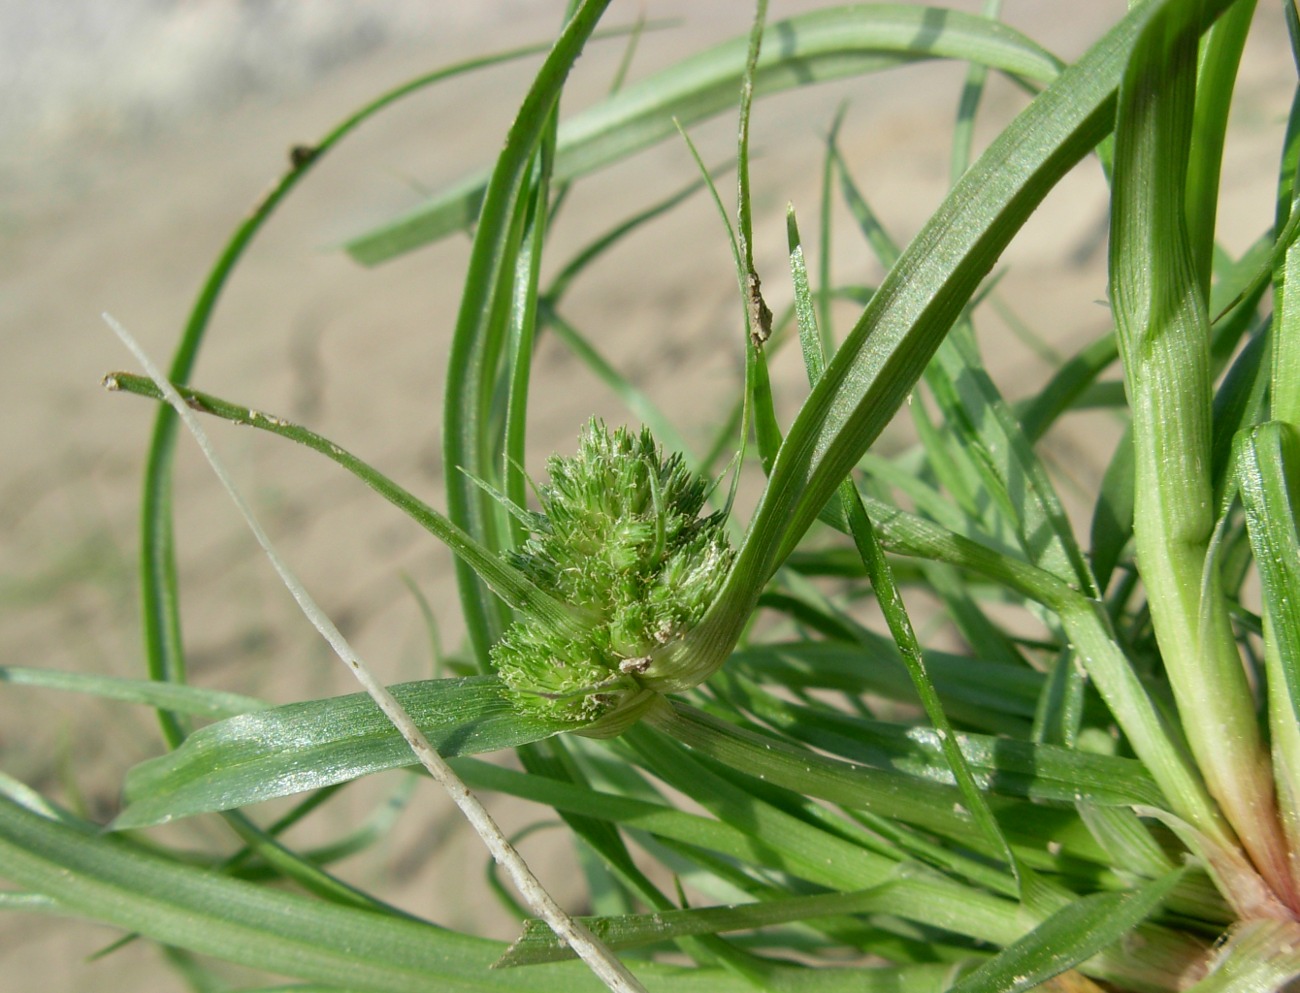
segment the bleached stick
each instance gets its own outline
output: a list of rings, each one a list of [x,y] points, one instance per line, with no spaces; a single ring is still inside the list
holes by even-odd
[[[138,361],[189,430],[277,573],[309,621],[313,624],[408,743],[423,767],[445,790],[490,851],[495,861],[505,869],[528,906],[576,953],[612,993],[648,993],[638,980],[594,934],[564,911],[535,876],[479,800],[429,742],[406,711],[365,664],[282,559],[226,471],[194,413],[127,330],[107,312],[104,320]]]

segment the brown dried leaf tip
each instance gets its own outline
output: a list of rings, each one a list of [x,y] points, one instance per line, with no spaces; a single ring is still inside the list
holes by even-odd
[[[757,273],[751,268],[748,273],[746,283],[746,301],[748,310],[750,335],[753,346],[759,349],[771,336],[773,315],[762,296],[760,279]]]

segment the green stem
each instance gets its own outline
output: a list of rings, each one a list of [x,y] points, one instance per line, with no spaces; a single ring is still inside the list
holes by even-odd
[[[1186,224],[1187,182],[1199,27],[1189,6],[1172,7],[1143,33],[1124,79],[1116,141],[1110,267],[1111,293],[1133,422],[1135,481],[1134,531],[1139,565],[1158,642],[1192,752],[1208,786],[1260,870],[1282,899],[1296,905],[1276,810],[1269,758],[1260,736],[1252,694],[1247,685],[1215,567],[1208,555],[1215,521],[1210,473],[1212,430],[1208,316]]]

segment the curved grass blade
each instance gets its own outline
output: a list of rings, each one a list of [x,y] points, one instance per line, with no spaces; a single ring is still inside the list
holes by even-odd
[[[963,448],[974,462],[982,483],[981,493],[995,495],[1013,525],[1029,560],[1090,595],[1099,595],[1094,577],[1074,538],[1073,531],[1055,488],[1006,402],[984,368],[968,330],[963,328],[943,342],[925,374]]]
[[[666,804],[633,798],[540,776],[521,773],[473,759],[457,759],[453,765],[474,788],[497,790],[562,811],[598,819],[719,854],[730,860],[771,869],[824,887],[873,886],[889,880],[895,863],[841,839],[819,831],[810,835],[771,830],[763,818],[737,823],[686,813]]]
[[[760,450],[760,463],[765,474],[770,467],[770,458],[780,443],[780,432],[775,417],[765,360],[753,345],[752,335],[745,345],[744,386],[734,419],[738,421],[739,441],[732,464],[737,469],[733,473],[724,510],[729,514],[734,503],[740,480],[739,466],[743,465],[752,423]],[[680,129],[680,134],[709,192],[726,234],[745,307],[745,322],[749,323],[748,286],[738,240],[719,192],[693,141],[684,129]],[[726,447],[731,425],[727,424],[719,434],[715,452],[720,452]],[[705,462],[711,464],[714,456],[712,452]]]
[[[644,726],[633,727],[624,737],[656,776],[695,799],[722,819],[739,822],[769,845],[804,852],[822,867],[812,879],[834,879],[826,884],[836,889],[872,887],[888,881],[899,881],[893,906],[896,915],[999,944],[1011,943],[1023,926],[1015,902],[951,881],[931,870],[901,864],[836,835],[760,798],[753,789],[731,782],[688,753],[678,738],[688,723],[697,731],[713,721],[698,713],[685,721],[669,718],[659,723],[660,734],[653,734]],[[738,768],[759,772],[753,760],[764,749],[749,752]],[[707,743],[711,732],[692,733],[685,743],[694,746]],[[970,824],[966,822],[964,834],[970,836]],[[770,746],[774,751],[781,746],[772,740]],[[817,777],[823,783],[834,777]],[[951,800],[946,809],[951,817]]]
[[[507,355],[502,377],[507,386],[498,474],[504,480],[505,494],[517,506],[524,506],[528,497],[530,482],[525,472],[527,416],[539,307],[540,270],[549,217],[550,181],[554,158],[555,122],[559,111],[552,109],[535,158],[529,192],[521,207],[525,214],[513,269],[511,298],[507,323]],[[526,527],[511,513],[507,523],[508,536],[503,545],[516,548],[526,538]]]
[[[223,721],[195,731],[177,750],[134,767],[128,774],[125,789],[128,805],[112,826],[117,829],[142,826],[209,811],[225,810],[276,797],[348,781],[377,771],[413,765],[416,761],[409,745],[365,693],[288,705]],[[567,725],[517,714],[496,677],[480,676],[459,679],[429,680],[395,685],[391,691],[441,754],[454,756],[499,750],[542,739],[571,728]]]
[[[969,66],[960,97],[953,133],[953,144],[950,171],[951,182],[955,183],[970,164],[974,137],[974,119],[987,82],[988,70],[984,65],[974,63]],[[1001,0],[985,0],[981,14],[991,20],[997,20],[1000,14]]]
[[[575,254],[560,270],[550,282],[543,296],[544,305],[552,311],[561,302],[572,284],[584,270],[623,238],[645,224],[667,213],[707,186],[706,180],[696,180],[616,225],[611,229]]]
[[[765,473],[769,472],[782,440],[782,434],[775,412],[765,346],[772,333],[772,313],[763,297],[760,278],[754,265],[749,159],[750,120],[756,75],[767,10],[767,0],[758,0],[750,33],[745,67],[741,78],[737,157],[737,213],[736,240],[737,270],[747,329],[745,386],[747,398],[752,407],[755,434],[760,462]]]
[[[768,29],[769,45],[756,65],[754,91],[760,96],[815,82],[884,69],[920,59],[949,58],[984,64],[1014,76],[1046,83],[1057,75],[1059,63],[1034,43],[1005,25],[958,11],[894,4],[882,4],[817,11],[773,23]],[[684,127],[734,108],[749,48],[747,35],[681,61],[669,69],[627,86],[600,104],[560,125],[555,176],[561,182],[595,170],[674,135],[677,121]],[[487,176],[477,173],[428,204],[345,245],[352,257],[367,266],[377,264],[464,228],[476,219],[487,185]]]
[[[156,416],[145,473],[141,513],[141,583],[145,648],[150,677],[158,681],[183,682],[185,677],[184,654],[181,633],[171,503],[171,475],[179,424],[175,413],[164,404]],[[343,120],[312,145],[294,148],[289,169],[261,199],[228,241],[205,280],[194,303],[169,368],[168,379],[182,384],[190,377],[215,307],[228,279],[253,240],[288,194],[335,146],[374,115],[407,96],[436,83],[479,69],[545,51],[545,45],[534,45],[491,56],[472,59],[418,77],[379,96]],[[184,729],[175,716],[164,711],[159,714],[165,739],[173,746],[184,736]]]
[[[1132,745],[1176,811],[1185,811],[1184,819],[1212,824],[1216,837],[1225,837],[1228,829],[1203,783],[1179,731],[1162,716],[1123,651],[1103,606],[1034,566],[1011,558],[901,510],[868,500],[868,508],[881,530],[886,547],[900,553],[938,559],[988,576],[1055,611],[1072,646]]]
[[[787,897],[735,906],[700,907],[647,914],[612,917],[583,917],[583,922],[613,949],[618,950],[648,945],[685,935],[702,935],[755,929],[842,915],[890,912],[895,884],[888,883],[871,889],[853,892]],[[540,922],[528,919],[521,934],[498,963],[498,967],[516,967],[571,958],[574,953],[554,940],[554,935]],[[950,967],[942,966],[942,975],[950,974]],[[920,974],[928,975],[930,970],[924,968]],[[900,980],[909,973],[896,974]]]
[[[172,712],[204,717],[223,718],[267,709],[273,705],[264,701],[239,694],[152,680],[138,680],[20,666],[0,666],[0,683],[38,687],[91,694],[101,698],[140,704]]]
[[[952,993],[1022,993],[1075,966],[1131,935],[1139,925],[1153,914],[1185,874],[1186,869],[1174,871],[1128,892],[1095,894],[1081,898],[1055,913],[1031,932],[952,986]]]
[[[1103,372],[1118,360],[1118,345],[1112,332],[1091,341],[1070,358],[1061,364],[1044,387],[1020,409],[1018,418],[1023,435],[1031,444],[1041,439],[1060,416],[1072,407],[1086,392]]]
[[[1274,333],[1272,347],[1272,381],[1271,413],[1275,419],[1300,426],[1300,246],[1290,245],[1276,267],[1274,313]],[[1287,229],[1300,218],[1300,200],[1292,204]],[[1297,97],[1296,132],[1300,137],[1300,93]]]
[[[1134,760],[1090,753],[1073,749],[968,733],[957,733],[952,736],[976,780],[978,788],[1003,795],[1066,803],[1083,802],[1101,806],[1159,805],[1164,798],[1144,768]],[[795,740],[855,762],[901,771],[921,779],[952,784],[954,780],[936,730],[863,719],[822,707],[809,707],[782,700],[729,675],[724,685],[730,698],[776,729],[790,733]]]
[[[369,993],[426,993],[432,987],[447,993],[552,993],[556,988],[586,993],[603,988],[581,963],[562,963],[525,970],[491,971],[505,945],[418,922],[330,904],[221,876],[158,856],[117,836],[96,834],[92,825],[71,828],[26,810],[0,797],[0,875],[30,892],[55,902],[61,913],[105,923],[165,944],[337,989],[365,990]],[[637,968],[657,990],[673,993],[750,993],[749,982],[719,969],[688,969],[644,963]],[[772,986],[796,993],[809,987],[795,971],[778,970]],[[845,971],[846,984],[856,973]]]
[[[284,879],[295,882],[305,890],[327,901],[392,915],[408,917],[414,916],[386,903],[371,894],[332,875],[324,869],[322,863],[309,855],[297,852],[279,841],[272,832],[263,829],[248,818],[237,812],[229,812],[224,819],[245,845],[244,852],[257,856],[270,871]]]
[[[635,862],[622,836],[603,810],[599,816],[560,809],[554,810],[585,844],[577,851],[588,880],[588,888],[594,907],[599,907],[602,894],[607,901],[615,900],[620,908],[630,909],[636,897],[658,910],[672,909],[676,906],[648,877]],[[558,781],[579,794],[590,790],[587,773],[564,742],[554,738],[547,741],[549,748],[529,747],[519,750],[528,782]],[[732,957],[735,950],[729,948],[719,939],[683,940],[678,947],[698,964],[707,965]],[[637,782],[637,774],[628,770],[632,779]],[[463,760],[478,767],[476,760]]]
[[[538,149],[543,142],[568,75],[610,0],[586,0],[572,15],[543,64],[517,112],[484,193],[448,359],[449,372],[444,400],[443,451],[445,465],[460,470],[447,475],[448,518],[493,554],[508,547],[509,539],[499,506],[471,480],[478,479],[499,486],[497,463],[502,443],[492,419],[499,377],[512,375],[507,361],[503,369],[510,317],[518,300],[515,264],[528,212],[528,188]],[[459,555],[455,564],[462,609],[473,654],[480,669],[488,666],[488,647],[501,636],[510,619],[510,610]]]
[[[1071,898],[1065,891],[1041,880],[1036,881],[1033,902],[1008,913],[1016,905],[974,887],[960,885],[935,874],[932,870],[903,864],[894,871],[893,914],[901,917],[1005,946],[1012,943]],[[833,852],[834,836],[760,800],[754,789],[732,783],[711,772],[708,765],[692,758],[674,736],[650,735],[647,728],[638,725],[623,739],[634,746],[656,775],[722,816],[771,835],[775,843],[786,844],[807,833],[810,844],[823,846],[827,865],[838,865]],[[1170,986],[1189,957],[1199,951],[1201,944],[1171,932],[1151,929],[1130,947],[1118,948],[1089,964],[1090,973],[1120,981],[1154,973]],[[769,773],[776,767],[765,764],[762,745],[740,764],[741,768]],[[1038,808],[1021,806],[1011,819],[1022,825],[1042,812]],[[1052,831],[1042,822],[1028,830],[1035,843],[1041,845]],[[853,885],[845,872],[835,888]],[[1074,845],[1067,834],[1062,835],[1066,848]],[[969,826],[961,837],[974,840]],[[856,886],[878,885],[868,878]],[[796,773],[793,783],[803,781]]]
[[[1186,210],[1193,269],[1200,283],[1202,294],[1208,299],[1212,280],[1212,264],[1223,154],[1230,104],[1246,38],[1254,16],[1257,0],[1236,0],[1205,35],[1199,51],[1194,114],[1188,162]]]
[[[736,651],[726,670],[753,674],[757,680],[796,690],[824,688],[857,694],[867,692],[902,701],[913,696],[910,680],[890,640],[882,638],[856,645],[831,641],[807,641],[747,646]],[[1027,733],[1043,683],[1043,675],[1026,667],[984,662],[974,665],[968,657],[927,650],[926,666],[949,712],[962,721],[1003,733],[1015,728]],[[997,717],[1018,717],[1022,722],[1005,728]]]
[[[1090,527],[1090,539],[1092,567],[1102,589],[1109,589],[1111,578],[1117,568],[1132,537],[1136,485],[1131,424],[1126,426],[1104,473]]]
[[[1019,883],[1021,867],[990,809],[956,740],[941,701],[925,668],[924,656],[890,566],[873,525],[851,479],[846,479],[840,487],[841,507],[856,547],[865,565],[872,589],[925,712],[934,728],[956,784],[977,826],[1010,868]],[[787,229],[800,337],[810,386],[814,389],[824,372],[825,361],[807,272],[793,208],[787,212]]]
[[[198,390],[178,386],[178,392],[187,405],[196,411],[260,429],[303,445],[324,455],[353,474],[444,543],[456,556],[458,561],[465,561],[498,595],[521,611],[547,617],[549,623],[570,627],[578,623],[570,607],[561,603],[539,588],[517,569],[483,547],[469,535],[437,511],[354,455],[315,432],[265,412],[229,402]],[[106,389],[159,399],[162,393],[148,377],[127,373],[112,373],[104,378]]]
[[[1276,340],[1268,333],[1271,325],[1267,324],[1248,340],[1237,354],[1215,393],[1213,410],[1214,426],[1211,469],[1216,505],[1220,507],[1237,484],[1233,475],[1235,443],[1241,432],[1260,424],[1266,419],[1270,394],[1268,360],[1271,344]]]
[[[991,529],[1015,533],[1030,560],[1062,579],[1095,594],[1095,580],[1075,540],[1072,528],[1047,473],[1002,395],[984,369],[967,315],[939,346],[924,375],[944,415],[948,431],[932,431],[924,419],[917,425],[936,471],[947,462],[955,464],[949,477],[955,480],[965,475],[970,486],[949,486],[956,496],[970,491],[969,505],[993,498],[987,512],[995,514],[1002,525]],[[850,174],[846,161],[836,152],[843,195],[864,236],[883,265],[890,269],[901,253]],[[965,172],[965,157],[955,152],[956,160]],[[923,417],[924,408],[913,405],[913,412]]]
[[[761,783],[906,823],[958,840],[975,851],[1001,856],[1000,846],[984,839],[961,802],[961,791],[941,783],[822,756],[807,748],[788,744],[772,735],[743,728],[680,703],[656,713],[648,720],[673,741]],[[1080,827],[1073,812],[1001,798],[993,805],[1005,833],[1019,844],[1040,849],[1050,840],[1088,859],[1101,857],[1100,849]],[[693,794],[702,794],[702,789],[687,778],[676,786]],[[707,806],[711,801],[704,795],[695,798]],[[716,783],[709,790],[722,790]]]
[[[1173,0],[1154,0],[1136,7],[1080,60],[1067,69],[1006,128],[969,170],[891,270],[791,426],[749,532],[718,599],[701,623],[666,652],[721,665],[736,642],[761,588],[822,511],[846,475],[904,401],[931,356],[1009,240],[1053,185],[1108,133],[1113,119],[1115,90],[1141,30]],[[1198,27],[1208,26],[1229,0],[1211,0],[1196,10]]]
[[[1250,540],[1263,592],[1265,659],[1268,676],[1269,717],[1282,813],[1292,841],[1300,840],[1300,530],[1296,527],[1300,506],[1300,444],[1294,426],[1274,421],[1239,435],[1236,450],[1236,479],[1245,511]]]

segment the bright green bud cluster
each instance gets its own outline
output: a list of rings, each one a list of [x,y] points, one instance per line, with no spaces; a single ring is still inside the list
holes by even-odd
[[[521,708],[584,724],[584,734],[615,735],[637,720],[657,697],[642,681],[672,675],[678,685],[691,682],[690,673],[659,673],[662,650],[697,624],[717,594],[733,559],[720,512],[702,517],[708,484],[691,473],[678,453],[665,456],[647,429],[637,434],[621,428],[612,433],[595,420],[584,431],[576,457],[548,460],[550,483],[538,492],[543,512],[528,515],[531,535],[513,555],[513,563],[540,587],[571,607],[585,621],[579,638],[536,619],[520,619],[491,650],[495,666]]]

